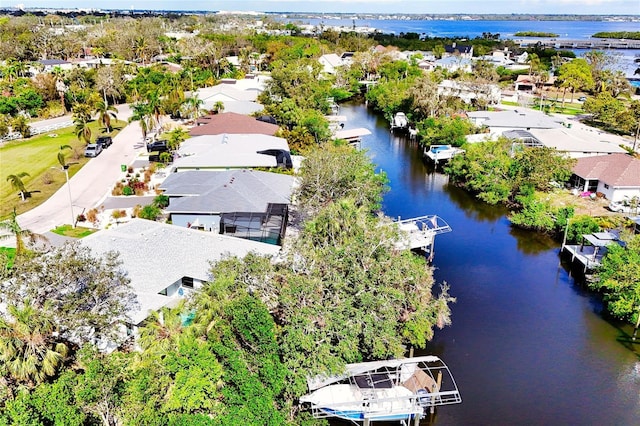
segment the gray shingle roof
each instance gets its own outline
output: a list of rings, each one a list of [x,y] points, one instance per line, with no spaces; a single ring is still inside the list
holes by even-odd
[[[172,197],[170,204],[166,210],[171,213],[215,213],[238,212],[264,212],[269,203],[289,203],[294,180],[292,176],[246,169],[227,171],[187,171],[169,175],[161,185],[164,194]]]
[[[137,324],[147,317],[149,310],[156,310],[175,300],[158,293],[184,277],[206,280],[210,278],[210,261],[218,260],[227,254],[234,256],[243,257],[250,252],[268,255],[276,255],[279,250],[278,246],[160,223],[141,219],[135,219],[118,227],[98,232],[82,239],[81,243],[97,253],[103,253],[113,250],[119,252],[123,268],[128,274],[134,291],[138,297],[139,308],[128,313],[133,323]]]

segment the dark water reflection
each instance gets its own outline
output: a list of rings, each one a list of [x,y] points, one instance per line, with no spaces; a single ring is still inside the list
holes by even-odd
[[[436,237],[434,265],[436,281],[450,284],[450,292],[458,301],[452,305],[452,326],[439,330],[426,351],[442,357],[451,368],[461,390],[463,404],[440,408],[431,423],[439,425],[640,425],[640,357],[617,339],[630,331],[628,327],[619,328],[602,317],[600,300],[576,283],[559,258],[559,245],[545,236],[512,228],[502,208],[477,202],[465,192],[448,184],[447,177],[425,164],[416,144],[390,135],[386,122],[359,104],[343,105],[340,113],[348,117],[346,128],[367,127],[373,134],[364,138],[363,148],[368,150],[374,162],[389,175],[391,189],[384,199],[383,208],[388,216],[405,218],[428,214],[438,214],[452,226],[454,232]]]

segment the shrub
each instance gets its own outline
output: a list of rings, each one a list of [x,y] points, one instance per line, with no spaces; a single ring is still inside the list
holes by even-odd
[[[142,208],[138,214],[138,217],[141,218],[155,221],[160,214],[161,212],[159,208],[153,205],[147,205]]]
[[[123,195],[124,182],[127,182],[123,180],[124,181],[118,182],[117,182],[111,193],[112,193],[113,196],[118,196]]]
[[[134,170],[132,166],[128,166],[127,171],[129,174],[133,173]]]
[[[133,188],[129,186],[125,186],[122,190],[122,195],[129,196],[133,195],[135,192]]]
[[[114,210],[111,215],[114,219],[118,219],[126,217],[126,211],[124,210]]]
[[[41,180],[44,185],[48,185],[52,183],[54,180],[52,175],[49,171],[45,171],[47,172],[44,172],[41,178]]]
[[[142,206],[141,205],[137,205],[133,208],[131,216],[132,218],[139,217],[140,212],[142,208]]]
[[[76,222],[85,222],[87,219],[85,215],[83,214],[78,214],[76,218]]]
[[[154,198],[153,204],[157,207],[162,209],[167,207],[169,204],[169,197],[165,195],[159,195]]]
[[[86,215],[86,219],[90,222],[95,225],[98,221],[98,210],[94,208],[93,208],[89,210]]]

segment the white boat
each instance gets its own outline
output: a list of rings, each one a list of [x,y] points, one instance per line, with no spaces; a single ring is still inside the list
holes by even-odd
[[[300,398],[301,404],[308,404],[314,417],[319,418],[336,417],[357,423],[361,422],[368,423],[374,421],[396,421],[418,420],[424,416],[427,410],[431,410],[436,406],[461,403],[461,397],[456,384],[446,364],[435,355],[410,358],[360,363],[347,365],[345,374],[331,377],[321,376],[308,379],[310,393]]]
[[[450,145],[432,145],[424,151],[424,155],[430,159],[436,164],[441,161],[445,161],[449,160],[455,156],[465,152],[462,148],[453,147]]]
[[[394,115],[394,116],[392,120],[391,127],[393,129],[406,129],[408,126],[408,120],[404,112],[399,112]]]

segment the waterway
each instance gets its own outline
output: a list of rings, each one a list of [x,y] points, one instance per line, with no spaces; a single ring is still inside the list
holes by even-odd
[[[364,138],[362,147],[368,151],[375,164],[388,175],[390,190],[384,198],[383,210],[388,216],[406,218],[428,214],[438,214],[452,226],[453,232],[438,236],[435,245],[435,277],[438,282],[447,282],[457,302],[452,305],[452,325],[438,331],[425,352],[440,356],[450,367],[461,391],[463,404],[439,408],[434,418],[423,420],[422,425],[640,425],[640,345],[635,345],[635,352],[618,340],[631,330],[605,320],[601,314],[602,306],[599,298],[574,281],[567,267],[560,262],[558,243],[541,235],[511,228],[504,209],[477,202],[465,192],[449,184],[446,175],[436,172],[425,163],[416,144],[390,134],[387,122],[361,104],[343,104],[340,113],[348,118],[345,128],[366,127],[373,133]]]

